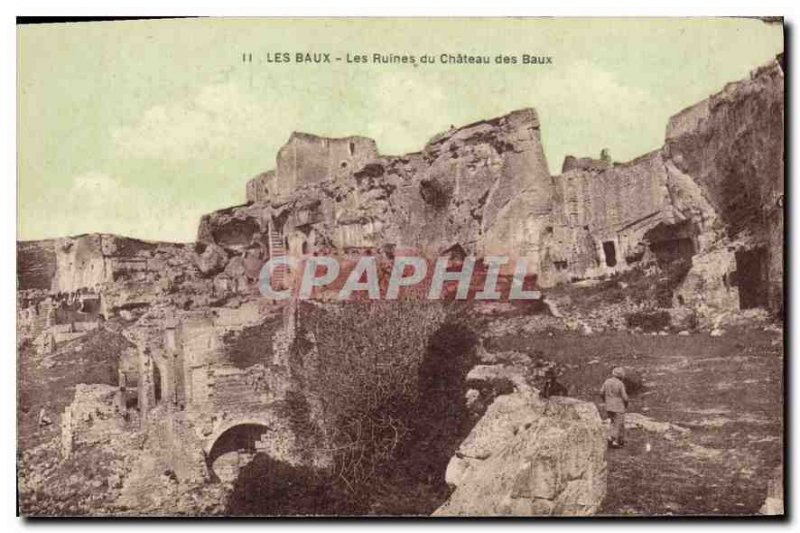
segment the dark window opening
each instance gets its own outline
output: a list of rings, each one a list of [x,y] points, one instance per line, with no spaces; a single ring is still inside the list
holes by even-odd
[[[545,229],[546,233],[548,234],[552,234],[553,232],[553,227],[551,226],[547,226]]]
[[[125,406],[126,410],[138,410],[138,397],[136,396],[126,396],[125,399]]]
[[[616,266],[617,262],[615,245],[613,241],[605,241],[602,243],[606,266],[611,267]]]
[[[566,270],[568,266],[568,261],[564,260],[560,260],[562,261],[554,261],[553,263],[557,271],[558,270]]]
[[[352,157],[355,153],[355,144],[354,142],[350,142],[349,145],[349,152]]]

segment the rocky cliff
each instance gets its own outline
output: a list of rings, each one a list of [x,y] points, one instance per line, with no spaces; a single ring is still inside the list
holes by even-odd
[[[668,125],[664,153],[674,168],[691,177],[718,214],[726,237],[731,241],[738,240],[735,270],[739,273],[739,291],[764,294],[763,300],[754,295],[758,305],[765,305],[777,310],[782,309],[783,285],[784,207],[784,72],[779,59],[753,71],[748,79],[730,83],[720,92],[673,117]]]
[[[534,110],[526,109],[445,132],[432,138],[421,151],[401,156],[380,156],[373,141],[362,138],[328,139],[294,133],[278,154],[276,169],[255,177],[247,186],[249,204],[209,214],[202,219],[198,241],[220,247],[235,264],[227,270],[230,277],[247,270],[249,278],[270,255],[269,231],[283,240],[290,254],[301,255],[330,250],[412,248],[435,257],[457,247],[476,256],[504,255],[513,259],[524,258],[542,287],[587,278],[605,276],[640,266],[686,261],[732,242],[741,257],[723,268],[735,280],[737,270],[770,297],[761,302],[745,294],[743,307],[757,305],[780,309],[782,251],[783,145],[783,72],[777,60],[754,71],[749,79],[729,84],[723,91],[675,115],[669,122],[664,147],[623,164],[568,156],[561,175],[550,177],[542,148],[539,120]],[[731,302],[741,299],[735,282],[726,286],[718,280],[707,280],[734,294]],[[238,263],[248,260],[248,270]]]
[[[295,132],[277,155],[275,169],[263,173],[246,183],[248,204],[223,209],[201,218],[194,258],[172,261],[210,280],[217,299],[254,291],[261,265],[277,252],[296,256],[369,249],[388,253],[397,248],[414,249],[431,258],[456,249],[478,256],[500,255],[524,259],[541,287],[612,274],[640,266],[698,262],[691,284],[684,287],[678,305],[707,305],[694,297],[698,278],[720,295],[710,302],[737,302],[742,307],[782,308],[783,220],[783,69],[777,60],[669,119],[664,147],[625,163],[567,156],[560,176],[549,175],[542,146],[539,119],[532,108],[446,131],[432,138],[419,152],[398,156],[381,156],[374,141],[363,137],[329,139]],[[63,291],[106,283],[158,265],[157,251],[133,240],[103,236],[87,236],[64,240],[19,244],[19,288],[48,286]],[[733,254],[726,264],[709,269],[703,256],[727,248]]]

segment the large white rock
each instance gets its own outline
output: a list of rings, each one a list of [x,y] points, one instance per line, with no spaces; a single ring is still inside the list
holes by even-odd
[[[591,515],[597,511],[606,493],[605,429],[594,404],[568,398],[537,399],[534,395],[515,393],[498,397],[462,444],[448,466],[446,477],[448,483],[456,487],[449,500],[434,512],[435,516],[504,516],[556,515],[571,516]]]

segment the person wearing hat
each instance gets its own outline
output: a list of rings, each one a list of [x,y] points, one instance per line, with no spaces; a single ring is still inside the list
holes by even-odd
[[[601,391],[610,420],[609,437],[609,447],[616,448],[624,446],[624,417],[628,404],[628,397],[623,379],[624,375],[624,369],[620,367],[615,367],[612,371],[612,375],[602,384]]]

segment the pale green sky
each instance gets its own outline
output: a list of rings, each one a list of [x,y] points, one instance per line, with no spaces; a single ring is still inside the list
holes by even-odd
[[[275,153],[294,130],[330,136],[363,135],[374,138],[383,154],[398,154],[419,150],[430,137],[445,129],[526,107],[536,107],[542,123],[542,138],[551,173],[558,173],[565,154],[597,156],[607,146],[615,160],[627,160],[661,146],[668,117],[738,79],[783,50],[782,27],[750,19],[583,19],[323,20],[192,19],[178,20],[31,25],[19,27],[19,238],[27,240],[92,232],[109,232],[156,240],[193,241],[201,214],[243,202],[246,180],[274,166]],[[552,55],[552,66],[348,65],[278,65],[265,63],[267,52],[319,51],[333,54],[387,52],[411,54]],[[242,51],[254,54],[252,64],[241,63]]]

